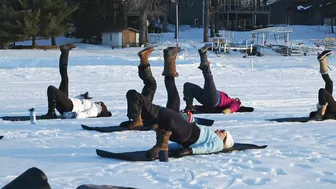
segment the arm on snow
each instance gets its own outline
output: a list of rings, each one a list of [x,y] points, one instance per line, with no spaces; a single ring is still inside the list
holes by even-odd
[[[89,92],[85,92],[84,94],[81,94],[75,97],[75,98],[80,99],[92,99],[92,98],[89,94]]]

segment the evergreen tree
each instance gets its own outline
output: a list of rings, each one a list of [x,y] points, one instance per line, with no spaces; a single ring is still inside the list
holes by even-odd
[[[44,0],[44,4],[42,8],[42,13],[43,17],[41,17],[41,35],[48,38],[51,37],[51,45],[56,45],[55,37],[62,35],[72,30],[72,29],[66,21],[68,20],[66,20],[72,13],[78,9],[78,5],[71,5],[65,0]]]
[[[0,32],[2,41],[6,41],[25,40],[31,38],[33,47],[37,47],[36,41],[37,37],[49,38],[52,37],[52,45],[56,45],[54,38],[65,33],[71,28],[64,22],[66,18],[77,9],[77,6],[73,6],[69,5],[67,0],[2,0],[0,4],[1,6],[0,25],[1,27]]]
[[[42,0],[18,0],[20,8],[22,8],[22,10],[16,10],[24,12],[23,21],[23,32],[27,35],[29,35],[32,39],[32,47],[36,47],[37,46],[36,41],[36,39],[40,31],[40,27],[41,7],[41,1],[44,1]]]
[[[0,3],[0,47],[2,48],[7,46],[11,42],[20,41],[28,39],[29,37],[23,33],[23,13],[15,10],[17,8],[16,4],[12,2],[14,1],[8,0],[2,0]]]

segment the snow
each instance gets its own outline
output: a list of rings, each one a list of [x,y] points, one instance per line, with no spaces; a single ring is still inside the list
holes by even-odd
[[[0,121],[0,134],[5,136],[0,142],[0,186],[4,186],[30,167],[37,167],[45,173],[52,188],[61,189],[72,189],[82,184],[114,185],[141,188],[269,188],[277,189],[284,188],[306,189],[311,188],[336,188],[336,168],[335,121],[300,123],[280,123],[265,121],[265,119],[298,116],[306,116],[316,108],[318,89],[324,87],[324,83],[319,73],[319,65],[316,59],[316,51],[306,56],[281,56],[267,51],[266,56],[242,58],[243,54],[236,52],[218,57],[214,53],[208,52],[217,89],[226,91],[231,97],[239,97],[245,106],[254,106],[256,112],[225,115],[212,114],[199,116],[216,120],[212,128],[224,128],[230,131],[236,142],[268,145],[267,149],[236,152],[224,154],[194,156],[177,159],[171,159],[166,164],[158,161],[148,162],[127,162],[97,157],[95,153],[96,148],[118,152],[150,149],[155,143],[155,133],[151,131],[136,132],[132,131],[113,133],[101,133],[82,130],[80,124],[96,126],[116,125],[127,119],[126,92],[130,89],[141,91],[143,84],[138,77],[137,68],[139,61],[136,53],[143,48],[112,49],[109,47],[76,43],[79,47],[70,52],[69,63],[70,95],[74,96],[89,91],[94,100],[103,101],[112,112],[113,116],[108,118],[61,120],[38,120],[36,125],[25,122],[16,122]],[[28,109],[34,107],[38,116],[47,112],[47,101],[46,90],[49,85],[59,86],[58,59],[60,54],[59,50],[0,50],[0,116],[21,115],[29,115]],[[180,32],[179,41],[183,49],[177,60],[177,67],[179,74],[176,80],[181,100],[181,108],[184,108],[183,93],[183,84],[189,81],[203,86],[203,77],[198,67],[199,57],[196,50],[203,45],[203,29],[187,27]],[[175,44],[174,33],[167,33],[150,58],[153,75],[157,79],[158,87],[154,100],[155,104],[165,106],[167,97],[162,75],[163,67],[162,48]],[[325,38],[329,27],[311,26],[293,26],[294,31],[291,40],[302,40],[311,45],[310,39]],[[249,38],[248,32],[235,32],[236,41]],[[336,80],[336,71],[330,71],[330,77]],[[329,59],[330,67],[335,67],[335,59]],[[58,44],[69,42],[59,38]]]
[[[297,5],[297,10],[308,10],[311,6],[312,8],[312,5],[306,6],[299,5],[298,7]]]

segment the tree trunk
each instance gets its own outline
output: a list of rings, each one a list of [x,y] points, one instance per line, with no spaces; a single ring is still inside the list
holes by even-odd
[[[219,14],[217,11],[215,14],[215,33],[219,33],[220,24],[219,19]]]
[[[139,18],[139,46],[141,46],[145,44],[146,44],[146,28],[147,26],[146,21],[145,19],[147,15],[141,14],[141,16]]]
[[[335,17],[331,17],[331,33],[334,33],[334,21]]]
[[[214,14],[215,18],[215,33],[219,33],[219,16],[218,1],[217,0],[213,1],[214,3],[214,5],[212,6],[214,6],[216,10]]]
[[[176,16],[175,25],[175,34],[174,38],[175,40],[178,36],[178,29],[179,31],[178,26],[180,18],[179,20],[180,16],[179,11],[179,4],[176,5],[175,3],[175,11],[178,11],[176,12],[175,13],[175,18]]]
[[[36,38],[36,36],[32,36],[32,47],[35,48],[37,47]]]
[[[212,14],[211,16],[210,14],[210,37],[214,37],[215,33],[214,30],[214,24],[213,19],[214,19]]]
[[[208,30],[209,24],[209,1],[211,0],[205,0],[204,13],[204,35],[203,42],[209,42],[209,37],[208,32],[209,28]]]
[[[56,46],[56,41],[55,37],[51,37],[51,44],[52,46]]]
[[[167,28],[168,22],[167,24],[168,20],[167,22],[167,15],[166,17],[167,13],[166,15],[165,13],[162,27],[162,32],[167,32]],[[168,10],[168,9],[167,8],[167,10]]]

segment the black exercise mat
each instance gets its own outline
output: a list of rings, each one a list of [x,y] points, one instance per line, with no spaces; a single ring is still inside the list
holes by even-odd
[[[214,120],[204,118],[194,117],[195,122],[200,125],[208,126],[212,126],[214,122]]]
[[[115,153],[107,151],[96,149],[96,154],[101,157],[117,159],[122,160],[135,162],[138,161],[153,161],[153,159],[147,158],[145,154],[147,152],[145,151],[137,151],[129,152]],[[213,153],[211,154],[226,153],[235,151],[239,151],[251,149],[263,149],[267,147],[267,145],[260,146],[252,144],[236,143],[235,143],[233,147],[226,149],[223,150],[219,152]],[[170,151],[168,155],[172,158],[179,158],[174,155],[174,151]],[[193,155],[209,155],[207,154],[190,154]]]
[[[126,127],[120,126],[115,126],[99,127],[92,127],[85,125],[81,124],[83,125],[81,125],[83,129],[92,131],[96,131],[106,133],[113,132],[130,131],[147,131],[153,129],[150,127],[138,127],[134,129],[130,130]]]
[[[75,189],[134,189],[136,188],[126,187],[117,186],[109,185],[98,185],[84,184],[86,185],[81,185]]]
[[[254,108],[253,107],[249,107],[241,106],[239,110],[236,112],[253,112],[254,110]]]
[[[222,111],[224,109],[220,108],[212,108],[208,109],[202,106],[196,105],[195,108],[195,110],[192,110],[192,113],[195,114],[223,114]],[[241,106],[243,107],[239,107],[241,108],[235,112],[237,112],[241,113],[244,112],[253,112],[255,108],[251,107]]]
[[[5,116],[0,118],[3,120],[8,121],[28,121],[30,120],[30,116]],[[41,117],[43,116],[36,116],[37,121],[38,120],[40,120],[45,119]],[[56,117],[58,118],[52,118],[55,119],[60,119],[60,117]]]
[[[304,123],[312,120],[308,117],[287,117],[285,118],[279,118],[269,119],[265,119],[268,121],[283,122],[299,122]]]
[[[126,122],[123,122],[119,125],[111,126],[99,127],[95,127],[82,124],[81,125],[82,128],[86,130],[92,131],[96,131],[106,133],[115,132],[130,131],[127,126],[129,123],[129,121],[124,121]],[[194,117],[196,123],[206,126],[212,126],[214,122],[214,120],[202,118]],[[153,129],[152,125],[150,126],[138,127],[134,129],[131,130],[135,131],[146,131],[151,130]]]

